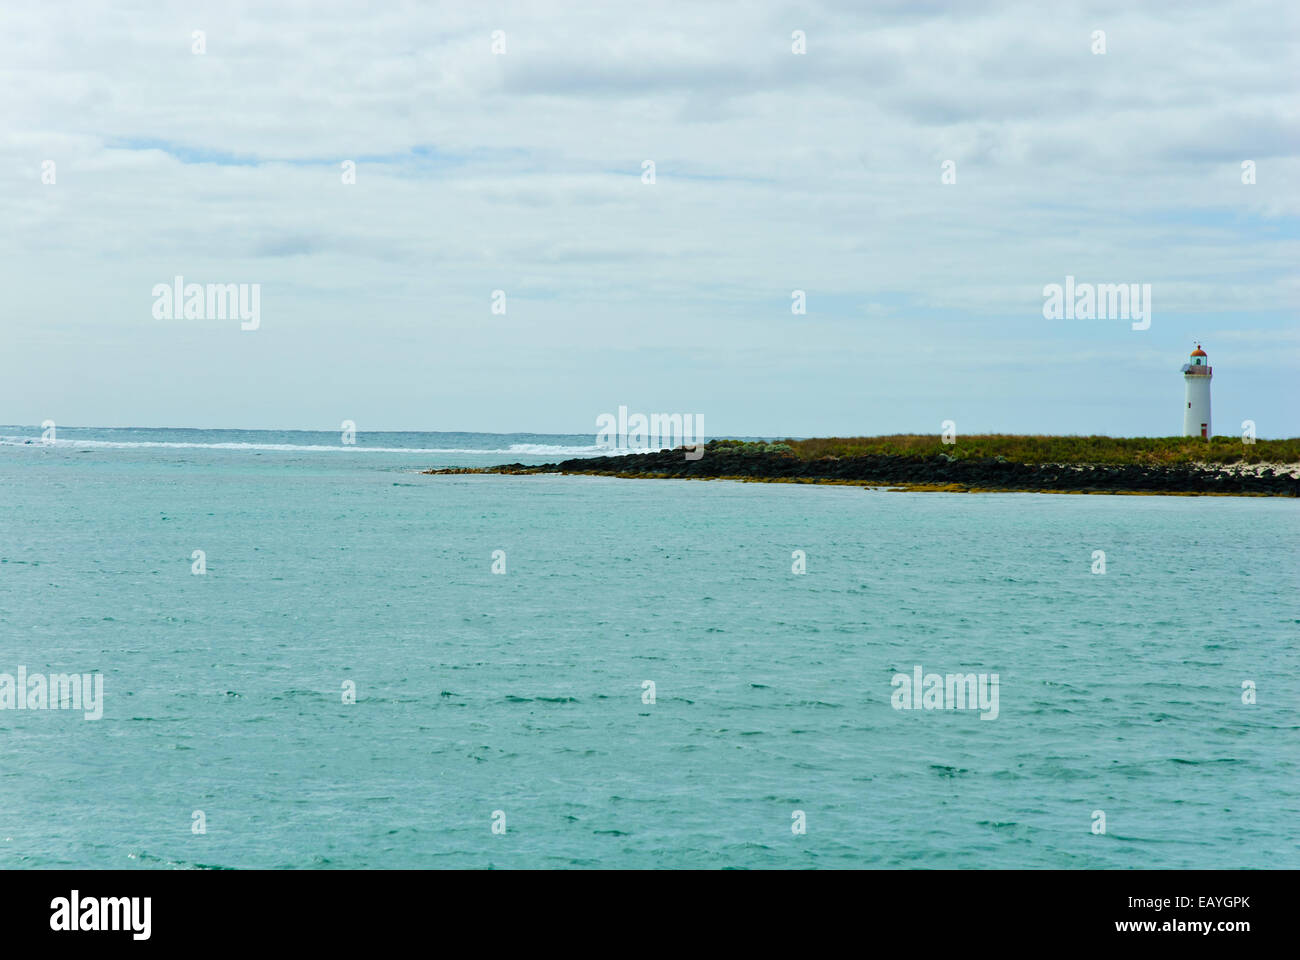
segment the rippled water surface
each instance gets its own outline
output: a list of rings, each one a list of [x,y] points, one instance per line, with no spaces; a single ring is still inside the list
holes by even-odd
[[[67,711],[0,710],[0,867],[84,866],[363,867],[1300,867],[1300,604],[1300,513],[1291,499],[913,494],[825,486],[563,477],[423,476],[422,467],[550,460],[578,454],[590,438],[410,434],[340,447],[338,435],[218,435],[194,431],[64,431],[54,446],[23,443],[39,430],[0,429],[0,672],[103,673],[104,719]],[[999,712],[892,709],[892,677],[928,671],[998,674]],[[191,574],[193,550],[205,551],[207,574]],[[792,574],[792,552],[805,551],[807,574]],[[1092,574],[1094,550],[1106,551],[1106,574]],[[505,551],[505,575],[491,573],[495,550]],[[803,810],[808,832],[792,833],[793,812]],[[1105,812],[1106,834],[1093,834],[1094,811]],[[492,833],[494,811],[505,812],[506,833]],[[344,682],[355,683],[357,703],[343,703]],[[208,832],[191,831],[201,809]],[[1258,702],[1242,704],[1247,680]]]

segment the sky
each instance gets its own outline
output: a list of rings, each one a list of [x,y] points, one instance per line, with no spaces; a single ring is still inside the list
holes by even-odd
[[[1165,435],[1181,433],[1186,354],[1201,341],[1213,367],[1214,431],[1234,435],[1249,418],[1261,437],[1300,436],[1300,3],[979,2],[331,3],[61,3],[6,0],[0,21],[0,424],[336,429],[347,418],[361,429],[585,433],[617,409],[702,416],[706,435],[802,436],[940,432],[946,419],[960,432]],[[1119,318],[1044,318],[1045,285],[1150,284],[1150,327]],[[156,316],[155,286],[184,282],[260,285],[260,321]]]

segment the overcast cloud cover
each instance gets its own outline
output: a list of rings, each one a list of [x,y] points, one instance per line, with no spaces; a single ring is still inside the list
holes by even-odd
[[[7,3],[0,14],[0,310],[0,423],[260,427],[457,430],[591,432],[601,411],[702,413],[708,434],[804,435],[936,432],[947,418],[962,432],[1178,434],[1184,389],[1178,368],[1198,337],[1213,363],[1215,430],[1233,434],[1250,417],[1264,437],[1300,435],[1298,3],[703,3]],[[261,329],[247,332],[231,321],[153,319],[151,289],[180,273],[190,282],[261,283]],[[1043,286],[1069,276],[1088,283],[1151,283],[1154,320],[1144,332],[1121,320],[1043,320]],[[807,291],[807,316],[790,313],[793,289]],[[807,55],[791,54],[792,30],[806,31]],[[342,161],[357,161],[356,185],[341,184]],[[506,291],[507,314],[490,312],[494,289]],[[1242,184],[1241,161],[1255,161],[1257,184]],[[1107,54],[1091,53],[1093,30],[1105,30]],[[506,55],[491,53],[492,31],[506,32]],[[191,53],[193,30],[206,31],[206,54]],[[56,161],[57,183],[41,183],[43,161]],[[943,161],[955,161],[957,183],[941,184]],[[643,160],[656,162],[656,183],[641,182]]]

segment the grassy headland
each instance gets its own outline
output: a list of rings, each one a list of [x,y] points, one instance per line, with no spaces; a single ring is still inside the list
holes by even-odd
[[[1008,435],[959,435],[954,444],[943,444],[938,435],[898,435],[844,438],[818,438],[782,441],[801,459],[841,458],[871,455],[906,456],[947,455],[963,461],[1002,457],[1011,462],[1033,464],[1056,463],[1128,464],[1149,465],[1209,463],[1222,464],[1300,464],[1300,438],[1261,440],[1245,445],[1240,437],[1218,436],[1209,441],[1192,437],[1134,438],[1099,436]]]
[[[1300,438],[1243,443],[1239,438],[1130,438],[1058,436],[968,435],[946,445],[938,435],[897,435],[880,437],[791,439],[772,443],[714,439],[693,456],[684,448],[571,460],[541,465],[508,464],[484,469],[432,470],[428,473],[590,474],[634,478],[724,479],[770,482],[832,483],[947,492],[1019,491],[1063,493],[1132,493],[1136,494],[1300,496]]]

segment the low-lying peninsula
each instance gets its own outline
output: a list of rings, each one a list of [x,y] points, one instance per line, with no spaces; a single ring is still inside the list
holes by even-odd
[[[768,442],[712,440],[702,450],[686,448],[573,459],[540,465],[509,464],[479,469],[458,468],[424,471],[433,474],[582,474],[638,478],[721,479],[768,482],[837,483],[907,490],[954,492],[1012,492],[1201,495],[1300,496],[1300,438],[1245,443],[1237,438],[1132,438],[1053,436],[971,435],[946,444],[938,436],[898,435],[862,438],[822,438]]]

